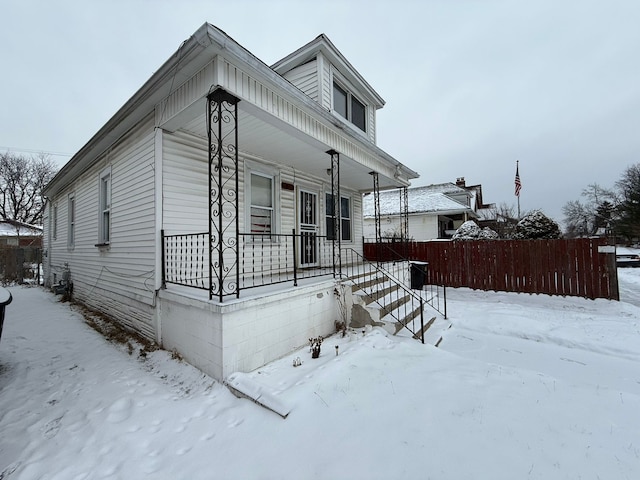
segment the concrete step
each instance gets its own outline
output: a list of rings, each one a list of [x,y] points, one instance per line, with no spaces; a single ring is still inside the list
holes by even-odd
[[[392,293],[398,290],[400,287],[397,283],[392,283],[391,285],[376,291],[367,295],[365,302],[367,305],[377,300],[379,300]]]

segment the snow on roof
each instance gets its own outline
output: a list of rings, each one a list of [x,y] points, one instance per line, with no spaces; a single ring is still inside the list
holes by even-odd
[[[465,190],[451,183],[448,183],[408,189],[408,209],[409,213],[433,212],[448,211],[473,211],[469,207],[447,196],[446,193],[466,193]],[[379,198],[380,204],[380,215],[388,215],[399,214],[401,210],[399,190],[389,190],[380,192]],[[363,213],[364,217],[373,217],[375,214],[374,195],[370,194],[363,197]]]
[[[26,224],[18,224],[13,222],[4,221],[0,221],[0,237],[28,236],[34,236],[42,234],[42,227]],[[18,226],[19,225],[19,232],[18,230]]]
[[[462,187],[458,186],[451,182],[445,182],[447,183],[436,184],[432,184],[427,186],[410,188],[408,189],[410,193],[411,192],[424,191],[432,193],[443,193],[447,194],[458,193],[465,193],[469,194],[469,191]]]

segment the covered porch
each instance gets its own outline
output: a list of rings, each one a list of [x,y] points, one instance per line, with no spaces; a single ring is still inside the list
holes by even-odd
[[[240,296],[243,290],[283,283],[296,286],[300,280],[326,275],[339,276],[342,272],[341,247],[346,246],[362,253],[361,196],[363,192],[405,187],[414,173],[324,111],[319,118],[309,117],[300,125],[301,113],[284,104],[273,113],[257,106],[256,99],[244,99],[219,86],[181,111],[162,122],[161,145],[167,154],[163,164],[163,228],[160,232],[162,285],[178,285],[206,291],[210,300],[224,302]],[[180,175],[192,172],[191,180],[180,186],[168,174],[180,169]],[[200,203],[183,214],[178,212],[179,204],[189,204],[189,196],[199,198]],[[187,154],[179,155],[175,146],[178,138],[190,148],[180,147]]]

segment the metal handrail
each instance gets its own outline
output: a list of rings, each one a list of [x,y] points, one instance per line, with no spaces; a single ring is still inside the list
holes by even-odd
[[[423,297],[407,287],[395,278],[395,276],[380,266],[367,260],[359,253],[351,248],[345,248],[341,250],[346,254],[344,257],[351,261],[343,262],[343,269],[342,276],[352,281],[375,303],[382,308],[386,315],[390,315],[404,328],[411,332],[414,337],[420,333],[420,339],[424,344],[424,301]],[[415,311],[419,308],[420,321],[420,328],[419,333],[409,327],[409,322],[413,323],[415,316],[410,318],[407,322],[407,316],[398,315],[395,311],[407,303],[399,303],[402,298],[398,295],[387,299],[388,295],[381,296],[382,299],[392,300],[390,301],[380,301],[380,297],[374,295],[375,291],[366,286],[366,281],[358,283],[358,279],[361,277],[361,272],[357,270],[361,267],[360,266],[369,270],[364,272],[365,277],[368,276],[368,280],[373,281],[381,275],[392,284],[395,290],[401,290],[405,297],[410,297],[410,306],[409,315],[414,315]],[[407,313],[406,307],[403,312]]]

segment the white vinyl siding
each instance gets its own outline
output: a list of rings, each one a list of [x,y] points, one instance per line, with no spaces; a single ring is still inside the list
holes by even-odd
[[[438,214],[420,214],[410,214],[408,218],[408,223],[409,237],[418,241],[425,241],[439,238]],[[399,215],[382,215],[380,221],[381,233],[383,237],[397,235],[400,231],[401,219]],[[368,239],[375,239],[375,220],[371,217],[364,219],[364,236]]]
[[[101,157],[95,166],[80,176],[66,192],[61,192],[54,201],[58,201],[58,221],[62,226],[70,220],[66,202],[59,201],[73,191],[75,208],[73,249],[67,251],[66,245],[70,240],[59,231],[49,250],[51,269],[49,281],[53,279],[54,273],[59,280],[67,265],[70,271],[74,297],[91,308],[104,313],[150,338],[155,338],[153,321],[154,275],[161,273],[155,270],[154,168],[153,116],[149,116],[111,148],[107,156]],[[96,234],[99,228],[99,178],[107,163],[111,166],[111,204],[110,209],[111,225],[109,250],[96,248]]]
[[[319,67],[319,73],[321,85],[322,98],[320,102],[323,108],[328,111],[331,110],[332,100],[332,85],[331,64],[323,55],[319,55],[318,59]]]
[[[206,139],[193,135],[181,132],[176,132],[172,134],[165,132],[163,136],[163,225],[166,234],[208,233],[209,208],[208,199],[209,195],[208,178],[208,148]]]
[[[312,99],[318,102],[318,91],[317,60],[315,59],[310,61],[287,72],[284,76],[287,80],[297,87]]]
[[[226,86],[227,90],[241,99],[247,101],[268,113],[273,115],[299,131],[321,141],[328,149],[333,149],[374,171],[382,172],[389,171],[389,166],[365,148],[350,140],[346,134],[338,132],[320,122],[304,108],[289,99],[283,97],[245,72],[224,58],[219,69],[221,73],[219,83]],[[364,138],[373,139],[372,133],[364,133],[355,127],[353,131],[359,131]],[[363,96],[358,96],[359,100],[368,103]],[[369,131],[375,126],[367,125]],[[179,96],[176,92],[176,103]]]

